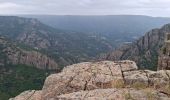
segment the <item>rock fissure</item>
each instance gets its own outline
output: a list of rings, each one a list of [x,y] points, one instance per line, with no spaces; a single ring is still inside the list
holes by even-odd
[[[126,70],[122,72],[127,72],[136,71],[136,69],[129,69],[131,70]]]
[[[71,77],[66,86],[67,87],[69,87],[71,82],[73,81],[76,76],[76,75],[72,77]]]
[[[63,93],[66,88],[70,87],[70,84],[76,76],[76,75],[72,77],[71,77],[64,87],[63,87],[61,91],[60,89],[60,93]]]
[[[84,95],[83,99],[84,99],[88,96],[89,92],[88,92]]]
[[[125,79],[124,72],[123,72],[121,64],[119,64],[119,65],[121,72],[124,84],[125,84]]]
[[[91,77],[85,82],[84,89],[83,88],[84,91],[87,90],[87,86],[89,82],[91,79]]]
[[[88,81],[86,81],[84,87],[83,91],[84,89],[84,91],[88,89],[87,88]]]
[[[147,80],[147,85],[149,88],[150,82],[150,81],[148,73],[144,70],[143,72],[146,74]]]
[[[30,100],[30,98],[34,95],[36,91],[35,91],[25,100]]]
[[[112,76],[114,76],[110,67],[112,66],[106,66],[108,67],[110,71]]]
[[[167,95],[169,97],[170,97],[170,93],[169,93],[159,90],[159,94],[160,93]]]

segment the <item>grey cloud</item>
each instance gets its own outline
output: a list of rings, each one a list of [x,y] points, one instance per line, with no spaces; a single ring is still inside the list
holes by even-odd
[[[67,14],[76,15],[100,15],[127,14],[149,15],[152,16],[170,16],[167,12],[170,12],[170,0],[0,0],[0,14],[58,14],[56,15],[64,14],[69,15]]]

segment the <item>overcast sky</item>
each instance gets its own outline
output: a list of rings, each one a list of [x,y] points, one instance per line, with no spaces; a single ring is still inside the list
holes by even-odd
[[[0,0],[0,14],[46,14],[65,15],[110,15],[127,14],[140,15],[159,16],[170,17],[170,0]]]

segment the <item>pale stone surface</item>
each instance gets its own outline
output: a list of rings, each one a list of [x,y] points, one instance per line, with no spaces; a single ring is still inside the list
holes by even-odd
[[[152,86],[156,86],[154,87],[159,88],[163,86],[169,85],[170,80],[168,76],[169,73],[170,75],[170,73],[168,70],[167,72],[163,70],[161,70],[157,72],[151,71],[147,71],[147,73],[149,81],[149,85]]]
[[[131,71],[122,73],[124,74],[125,83],[128,85],[135,84],[135,83],[139,83],[143,84],[148,85],[148,79],[146,73],[142,70],[138,70],[134,71]]]
[[[120,65],[119,65],[116,63],[109,61],[103,61],[101,62],[94,62],[90,63],[86,62],[86,63],[75,64],[67,67],[59,74],[49,76],[46,80],[44,86],[42,90],[44,98],[61,94],[79,91],[80,90],[91,90],[101,88],[111,88],[115,80],[122,80],[123,82],[123,78]]]
[[[138,68],[135,62],[133,61],[128,60],[125,60],[121,61],[117,61],[116,63],[120,64],[123,72],[126,71],[128,71],[137,70]]]
[[[117,100],[123,100],[130,94],[131,97],[136,98],[139,100],[147,100],[148,93],[147,94],[148,91],[136,90],[130,88],[135,88],[137,89],[139,87],[146,88],[155,86],[159,89],[158,85],[159,86],[163,85],[168,85],[170,82],[170,71],[163,71],[163,70],[155,72],[156,71],[142,70],[137,70],[137,68],[136,64],[132,61],[131,61],[125,60],[127,61],[120,61],[116,62],[110,61],[90,62],[86,62],[72,65],[65,67],[62,72],[57,74],[53,74],[48,77],[47,77],[42,90],[37,93],[36,91],[33,96],[30,97],[34,100],[59,100],[57,99],[64,100],[96,100],[101,99],[106,100],[111,98]],[[154,93],[155,94],[148,94],[155,99],[152,100],[169,100],[167,99],[167,95],[161,93],[156,90],[152,89],[153,90],[148,92]],[[17,98],[23,98],[23,97],[22,93],[20,95],[14,98],[14,100],[21,100]],[[28,92],[24,97],[30,96]],[[147,87],[143,87],[144,84]],[[125,96],[121,94],[126,94],[126,96]],[[136,88],[137,85],[138,87]]]
[[[9,100],[42,100],[41,95],[41,91],[29,90],[30,91],[26,91],[15,97],[16,98],[12,98]]]
[[[141,90],[129,89],[131,88],[127,89],[116,89],[112,88],[114,89],[99,89],[88,91],[84,91],[76,92],[68,94],[61,95],[57,97],[57,99],[62,100],[170,100],[167,95],[160,93],[154,90]]]

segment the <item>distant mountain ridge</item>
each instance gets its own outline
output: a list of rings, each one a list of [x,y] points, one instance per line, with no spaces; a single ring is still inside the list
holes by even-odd
[[[84,61],[88,61],[94,59],[95,59],[96,55],[100,54],[101,53],[105,53],[110,51],[116,47],[116,45],[119,46],[122,42],[116,35],[104,34],[106,35],[95,33],[83,33],[79,32],[67,31],[59,29],[56,29],[42,23],[38,20],[33,18],[26,18],[11,16],[1,16],[0,19],[1,24],[0,27],[0,34],[4,36],[6,36],[22,44],[25,44],[30,46],[53,58],[57,62],[59,66],[64,66]],[[127,31],[122,33],[124,34],[124,35],[120,34],[119,34],[115,31],[120,37],[128,36],[132,38],[132,34],[125,35],[125,34],[124,33],[128,33],[128,31],[126,27],[132,27],[129,29],[134,31],[134,30],[142,32],[144,30],[150,27],[155,27],[160,25],[163,23],[168,23],[169,18],[155,18],[144,16],[123,16],[119,15],[121,16],[105,16],[107,17],[111,19],[115,19],[109,23],[114,23],[115,27],[114,28],[111,24],[110,29],[113,27],[113,30],[118,27],[120,28],[116,30],[122,31]],[[80,20],[88,18],[89,16],[57,16],[57,18],[62,19],[69,18],[65,21],[68,22],[73,18],[78,17],[77,20]],[[101,20],[106,23],[107,22],[104,17],[104,16],[90,16],[91,19],[89,20],[95,19],[97,20],[91,21],[90,25],[87,24],[87,27],[94,25],[94,21],[98,22],[100,18],[104,20]],[[54,22],[56,22],[61,23],[59,22],[63,20],[58,21],[58,20],[55,21],[56,16],[37,16],[41,21],[43,18],[47,18],[47,21],[52,17]],[[146,40],[150,39],[150,35],[146,35],[144,40],[141,38],[138,40],[145,41],[146,43],[142,45],[147,45]],[[142,63],[149,60],[141,61],[140,60],[135,58],[135,61],[140,62],[140,65],[144,66],[143,65]],[[126,55],[120,57],[125,60],[128,56],[129,58],[128,54],[124,54]],[[124,22],[129,22],[131,21],[131,23],[127,24]],[[138,23],[140,24],[131,25],[134,23]],[[102,28],[107,27],[103,24]],[[127,37],[124,41],[124,42],[128,40]],[[151,55],[150,54],[149,50],[147,55]],[[107,59],[113,58],[108,56]],[[139,41],[141,46],[142,44],[143,43]],[[139,52],[144,49],[140,49],[142,50],[138,50]],[[119,19],[125,19],[123,20],[117,20]],[[123,27],[119,27],[120,25],[122,26],[123,24]],[[121,48],[126,48],[126,46],[125,46]],[[149,63],[153,65],[152,66],[156,64]],[[144,48],[149,48],[145,46]],[[115,59],[120,59],[119,57]],[[78,27],[83,27],[83,25],[81,26]],[[118,53],[117,56],[121,53]],[[117,19],[115,22],[113,21]],[[69,23],[70,25],[73,23]],[[155,31],[157,30],[153,30],[153,32]],[[140,54],[140,56],[142,55],[144,54]],[[89,23],[88,20],[87,23]],[[158,51],[153,51],[156,52]],[[158,53],[153,53],[156,54]]]
[[[112,50],[112,44],[103,37],[99,35],[86,33],[72,32],[66,32],[62,30],[53,28],[49,26],[42,23],[36,19],[32,18],[26,18],[11,16],[0,16],[0,35],[5,36],[19,43],[30,46],[31,47],[37,49],[42,53],[47,55],[55,60],[60,67],[79,62],[84,61],[95,58],[95,56],[101,53],[107,52],[111,50]]]
[[[120,41],[123,42],[130,42],[137,38],[144,35],[143,33],[144,33],[151,29],[155,28],[160,27],[165,24],[170,23],[170,18],[157,17],[153,17],[140,15],[98,15],[90,16],[66,15],[23,15],[24,17],[35,18],[36,18],[42,22],[55,28],[63,29],[64,30],[81,32],[90,33],[95,33],[100,34],[103,36],[107,37],[107,39],[112,40],[112,42]]]
[[[124,35],[118,32],[119,36],[116,36],[108,34],[105,35],[96,33],[67,31],[61,29],[57,29],[42,23],[38,20],[33,18],[25,18],[13,16],[0,16],[0,34],[2,37],[2,39],[0,35],[0,77],[0,97],[4,100],[15,96],[19,93],[25,90],[30,90],[34,89],[39,90],[41,89],[45,78],[53,70],[57,71],[63,68],[64,66],[80,62],[94,60],[97,55],[103,53],[104,55],[100,56],[100,59],[108,60],[112,60],[129,59],[136,61],[140,68],[154,69],[157,62],[157,56],[160,49],[163,44],[164,36],[165,32],[170,32],[170,24],[166,25],[160,29],[154,29],[141,38],[135,42],[131,44],[127,44],[118,49],[114,52],[107,54],[104,53],[111,51],[115,46],[115,44],[118,45],[122,43],[117,37],[124,37]],[[120,72],[119,74],[123,76],[121,67],[126,63],[122,61],[122,65],[117,62],[115,64],[114,73],[110,73],[111,69],[112,65],[109,67],[110,64],[106,62],[98,62],[99,64],[92,64],[96,62],[89,63],[90,71],[85,69],[87,68],[86,63],[83,69],[78,70],[78,73],[65,73],[71,77],[65,78],[61,77],[62,81],[69,81],[65,84],[68,89],[69,92],[71,87],[74,91],[79,88],[73,86],[69,86],[67,83],[75,82],[79,84],[75,75],[74,74],[82,76],[80,72],[83,70],[89,72],[92,77],[97,78],[93,71],[99,74],[99,78],[102,78],[101,82],[107,80],[109,71],[110,76],[114,76],[115,72]],[[93,84],[88,87],[86,86],[89,79],[93,83],[93,78],[89,78],[87,73],[84,73],[87,80],[83,78],[77,78],[83,80],[83,84],[77,85],[78,87],[82,85],[82,90],[86,90],[87,88],[91,88],[91,86],[95,86],[95,84]],[[149,79],[145,71],[143,72],[142,77],[147,77],[143,79],[149,84]],[[133,72],[133,70],[136,74],[136,71],[132,69],[128,69],[128,70],[132,71],[127,77],[133,76]],[[134,80],[138,76],[142,74],[138,70],[136,76],[134,76]],[[96,81],[96,86],[101,85],[104,83],[98,83],[98,78]],[[127,65],[123,69],[127,70],[128,67],[132,67],[131,65]],[[101,70],[104,66],[108,67],[108,70]],[[103,75],[107,77],[100,76],[101,75],[100,71],[104,71]],[[155,74],[151,72],[151,76],[159,74],[159,72]],[[122,27],[118,30],[124,29],[126,27]],[[52,79],[50,82],[54,82],[56,80]],[[127,42],[127,37],[123,42]],[[129,64],[133,64],[131,61],[127,63]],[[59,90],[65,90],[60,88],[60,84],[59,86]],[[44,83],[48,85],[48,81]],[[98,68],[93,70],[93,67]],[[33,91],[33,96],[35,92],[37,91]],[[131,27],[135,29],[137,27]],[[130,37],[133,36],[129,34]],[[81,66],[73,65],[79,67]],[[47,94],[50,92],[48,90]],[[77,70],[73,68],[73,70]],[[161,76],[165,74],[163,73]],[[75,79],[75,81],[71,80]],[[9,38],[10,40],[6,39]],[[54,77],[57,78],[58,76]]]

